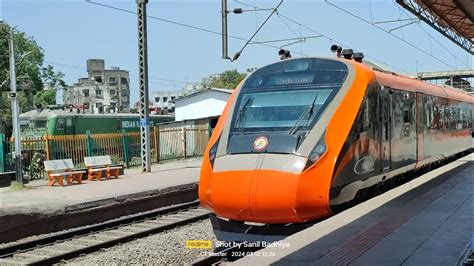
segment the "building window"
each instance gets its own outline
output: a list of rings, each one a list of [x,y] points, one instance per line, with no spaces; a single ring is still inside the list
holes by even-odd
[[[171,100],[174,100],[176,97],[175,96],[171,96]]]
[[[89,97],[89,89],[84,89],[83,92],[84,97]]]
[[[116,91],[114,90],[110,90],[110,95],[115,95],[116,93]]]
[[[168,98],[169,97],[163,97],[163,102],[167,102]]]
[[[112,84],[116,84],[116,78],[114,77],[109,77],[109,83]]]
[[[100,76],[95,76],[94,79],[96,82],[102,83],[102,77]]]
[[[96,96],[102,96],[102,90],[98,89],[96,89],[95,92]]]
[[[155,97],[155,102],[158,102],[156,103],[160,102],[160,97]]]

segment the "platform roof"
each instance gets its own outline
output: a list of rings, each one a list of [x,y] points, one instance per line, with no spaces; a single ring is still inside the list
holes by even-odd
[[[474,54],[474,0],[396,0],[397,3],[428,24],[449,39],[471,54]]]

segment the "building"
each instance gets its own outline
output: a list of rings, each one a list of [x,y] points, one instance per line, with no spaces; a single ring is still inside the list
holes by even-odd
[[[184,95],[184,91],[157,91],[153,92],[153,106],[156,114],[165,114],[174,113],[175,111],[175,105],[174,101],[175,99]]]
[[[179,121],[203,118],[211,117],[220,116],[233,90],[226,89],[212,88],[208,88],[210,89],[201,90],[178,98],[174,100],[175,108],[175,120]]]
[[[68,104],[81,109],[88,113],[105,113],[128,112],[130,105],[130,87],[129,85],[130,79],[128,71],[119,69],[118,67],[111,67],[111,69],[105,69],[105,60],[101,59],[87,59],[87,69],[88,77],[79,78],[77,83],[67,88],[64,93],[63,98],[64,104]]]

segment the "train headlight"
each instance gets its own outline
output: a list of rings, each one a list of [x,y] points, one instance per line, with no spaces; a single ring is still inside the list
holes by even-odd
[[[210,148],[209,153],[209,159],[211,166],[212,167],[213,167],[217,152],[218,146],[220,139],[220,135],[219,137],[216,141],[214,145]]]
[[[327,150],[327,146],[325,142],[325,138],[326,132],[324,132],[319,140],[316,144],[315,146],[310,153],[308,157],[308,162],[305,168],[305,169],[317,162],[323,155]]]

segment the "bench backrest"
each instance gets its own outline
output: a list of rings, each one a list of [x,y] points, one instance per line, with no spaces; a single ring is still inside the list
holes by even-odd
[[[112,165],[110,156],[94,156],[92,157],[84,157],[84,162],[87,167],[101,166],[108,165]]]
[[[62,170],[73,169],[74,167],[74,165],[72,159],[61,159],[59,160],[54,160],[44,161],[45,170],[48,171],[58,171]]]

